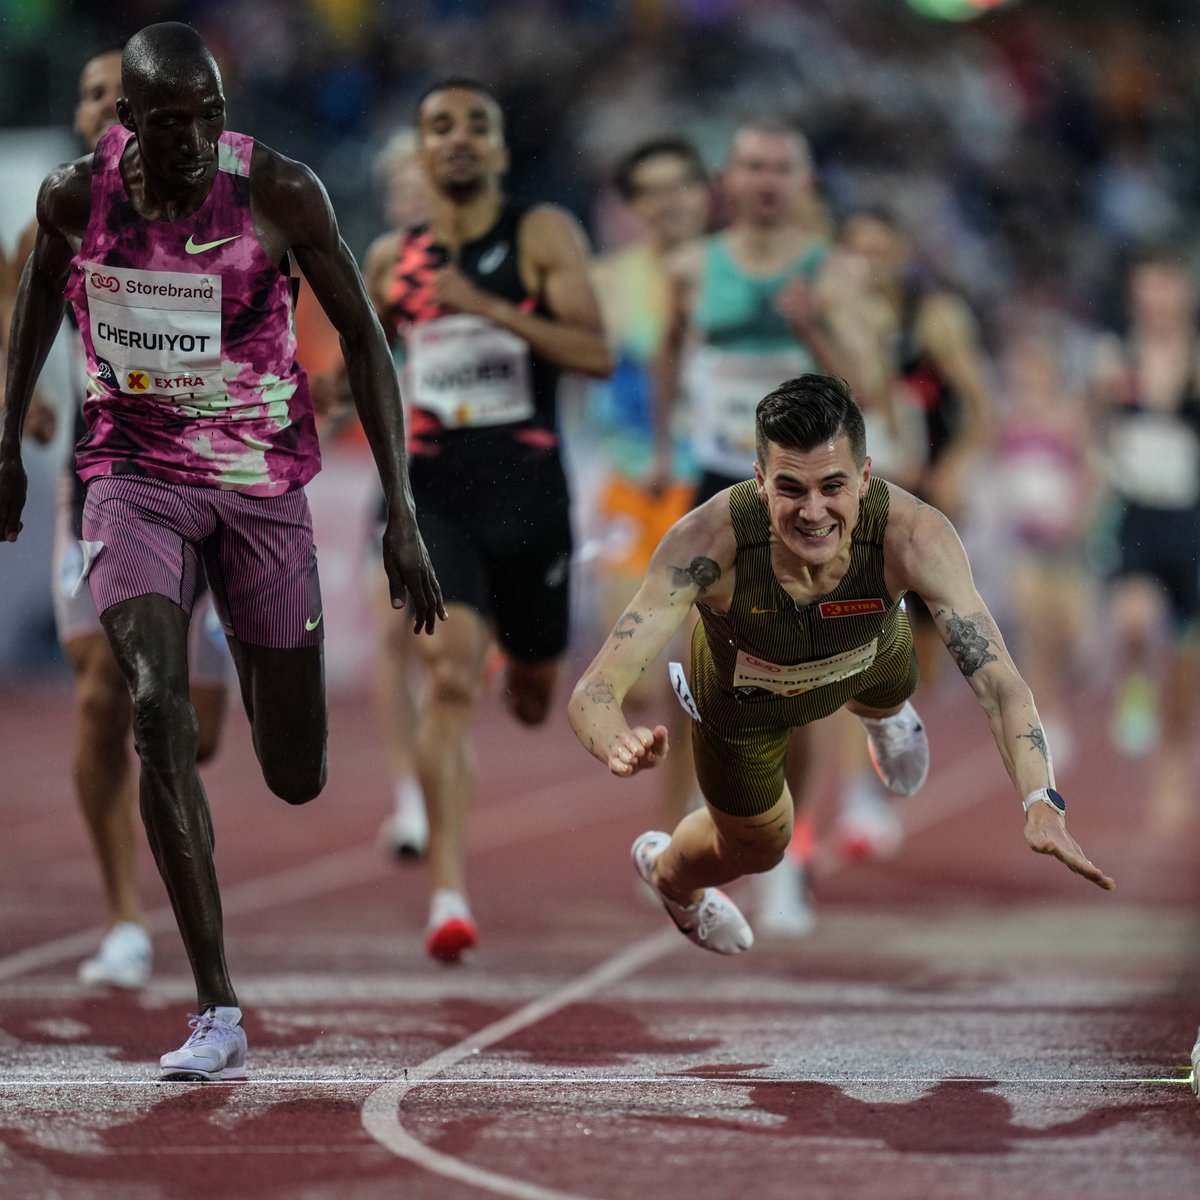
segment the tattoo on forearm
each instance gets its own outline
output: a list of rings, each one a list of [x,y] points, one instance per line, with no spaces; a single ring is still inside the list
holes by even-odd
[[[669,567],[672,583],[678,587],[694,587],[702,593],[718,581],[721,575],[720,566],[709,557],[696,556],[687,568],[673,566]]]
[[[615,703],[615,696],[611,684],[602,679],[597,679],[586,687],[584,693],[595,705],[610,705]]]
[[[626,639],[632,637],[635,631],[635,627],[643,623],[643,618],[640,613],[630,609],[620,619],[614,628],[612,636],[616,639]]]
[[[983,616],[963,617],[952,611],[945,621],[948,637],[947,646],[965,677],[969,677],[988,663],[999,661],[988,649],[989,638],[979,631],[978,625],[983,622]]]
[[[1042,727],[1035,727],[1031,725],[1028,733],[1017,735],[1018,740],[1023,739],[1029,739],[1033,749],[1041,755],[1044,761],[1049,762],[1049,751]]]

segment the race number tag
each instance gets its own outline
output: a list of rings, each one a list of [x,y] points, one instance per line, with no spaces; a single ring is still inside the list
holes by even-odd
[[[445,428],[493,426],[525,421],[534,415],[528,343],[485,318],[469,314],[457,314],[413,326],[406,334],[407,374],[413,405],[434,414]]]
[[[97,358],[100,382],[128,394],[178,396],[221,391],[221,276],[135,269],[102,264],[83,263],[92,345]]]
[[[694,404],[696,436],[710,439],[720,451],[753,460],[756,452],[755,435],[755,413],[759,401],[783,382],[813,369],[812,357],[798,347],[795,352],[771,355],[735,354],[705,345],[697,350],[691,362],[691,385],[689,390]]]
[[[1165,414],[1139,413],[1115,423],[1110,446],[1112,481],[1122,493],[1141,503],[1155,507],[1186,508],[1196,503],[1200,492],[1200,445],[1194,432],[1173,417]]]
[[[873,664],[877,653],[878,637],[869,643],[847,652],[819,660],[790,665],[775,664],[739,649],[736,658],[733,681],[734,688],[748,688],[770,692],[783,697],[793,697],[847,678],[866,670]]]

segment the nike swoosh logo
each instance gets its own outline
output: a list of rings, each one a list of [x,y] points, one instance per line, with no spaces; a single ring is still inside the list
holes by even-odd
[[[190,255],[198,254],[215,248],[241,237],[243,235],[239,234],[204,243],[195,243],[191,234],[188,239],[185,245],[186,252]]]
[[[306,619],[305,624],[305,630],[308,632],[315,630],[320,624],[323,618],[323,612],[314,620]]]
[[[752,615],[758,615],[778,612],[778,610],[774,608],[762,608],[751,606],[750,611]]]

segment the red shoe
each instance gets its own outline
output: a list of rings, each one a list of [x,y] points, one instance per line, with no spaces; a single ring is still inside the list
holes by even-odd
[[[432,899],[429,921],[426,927],[426,951],[434,959],[444,962],[458,962],[464,952],[477,946],[479,939],[478,930],[465,899],[459,892],[449,889],[438,889]]]
[[[458,917],[454,917],[429,931],[426,936],[426,951],[432,958],[447,963],[459,961],[464,952],[477,946],[479,938],[477,927],[471,920]]]

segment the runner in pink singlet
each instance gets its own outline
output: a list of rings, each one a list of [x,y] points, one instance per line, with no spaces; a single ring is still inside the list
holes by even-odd
[[[123,52],[119,122],[90,155],[51,172],[38,195],[38,238],[18,291],[9,350],[7,404],[0,444],[0,539],[16,540],[26,491],[19,438],[31,391],[62,317],[64,291],[76,309],[88,359],[87,433],[77,449],[78,473],[89,483],[84,515],[85,572],[110,645],[131,689],[145,826],[196,978],[197,1010],[186,1044],[159,1060],[164,1079],[230,1079],[246,1074],[242,1014],[226,967],[210,813],[196,767],[196,723],[188,697],[187,638],[198,561],[202,558],[236,665],[256,751],[268,787],[291,804],[307,803],[325,784],[327,723],[321,638],[323,623],[309,513],[302,488],[319,466],[308,383],[294,358],[290,264],[293,255],[342,340],[350,386],[379,469],[390,513],[382,548],[395,608],[410,604],[414,627],[430,633],[446,611],[416,523],[405,455],[402,407],[387,345],[321,184],[308,169],[239,134],[227,134],[221,76],[209,49],[193,28],[172,22],[148,26],[130,39]]]

